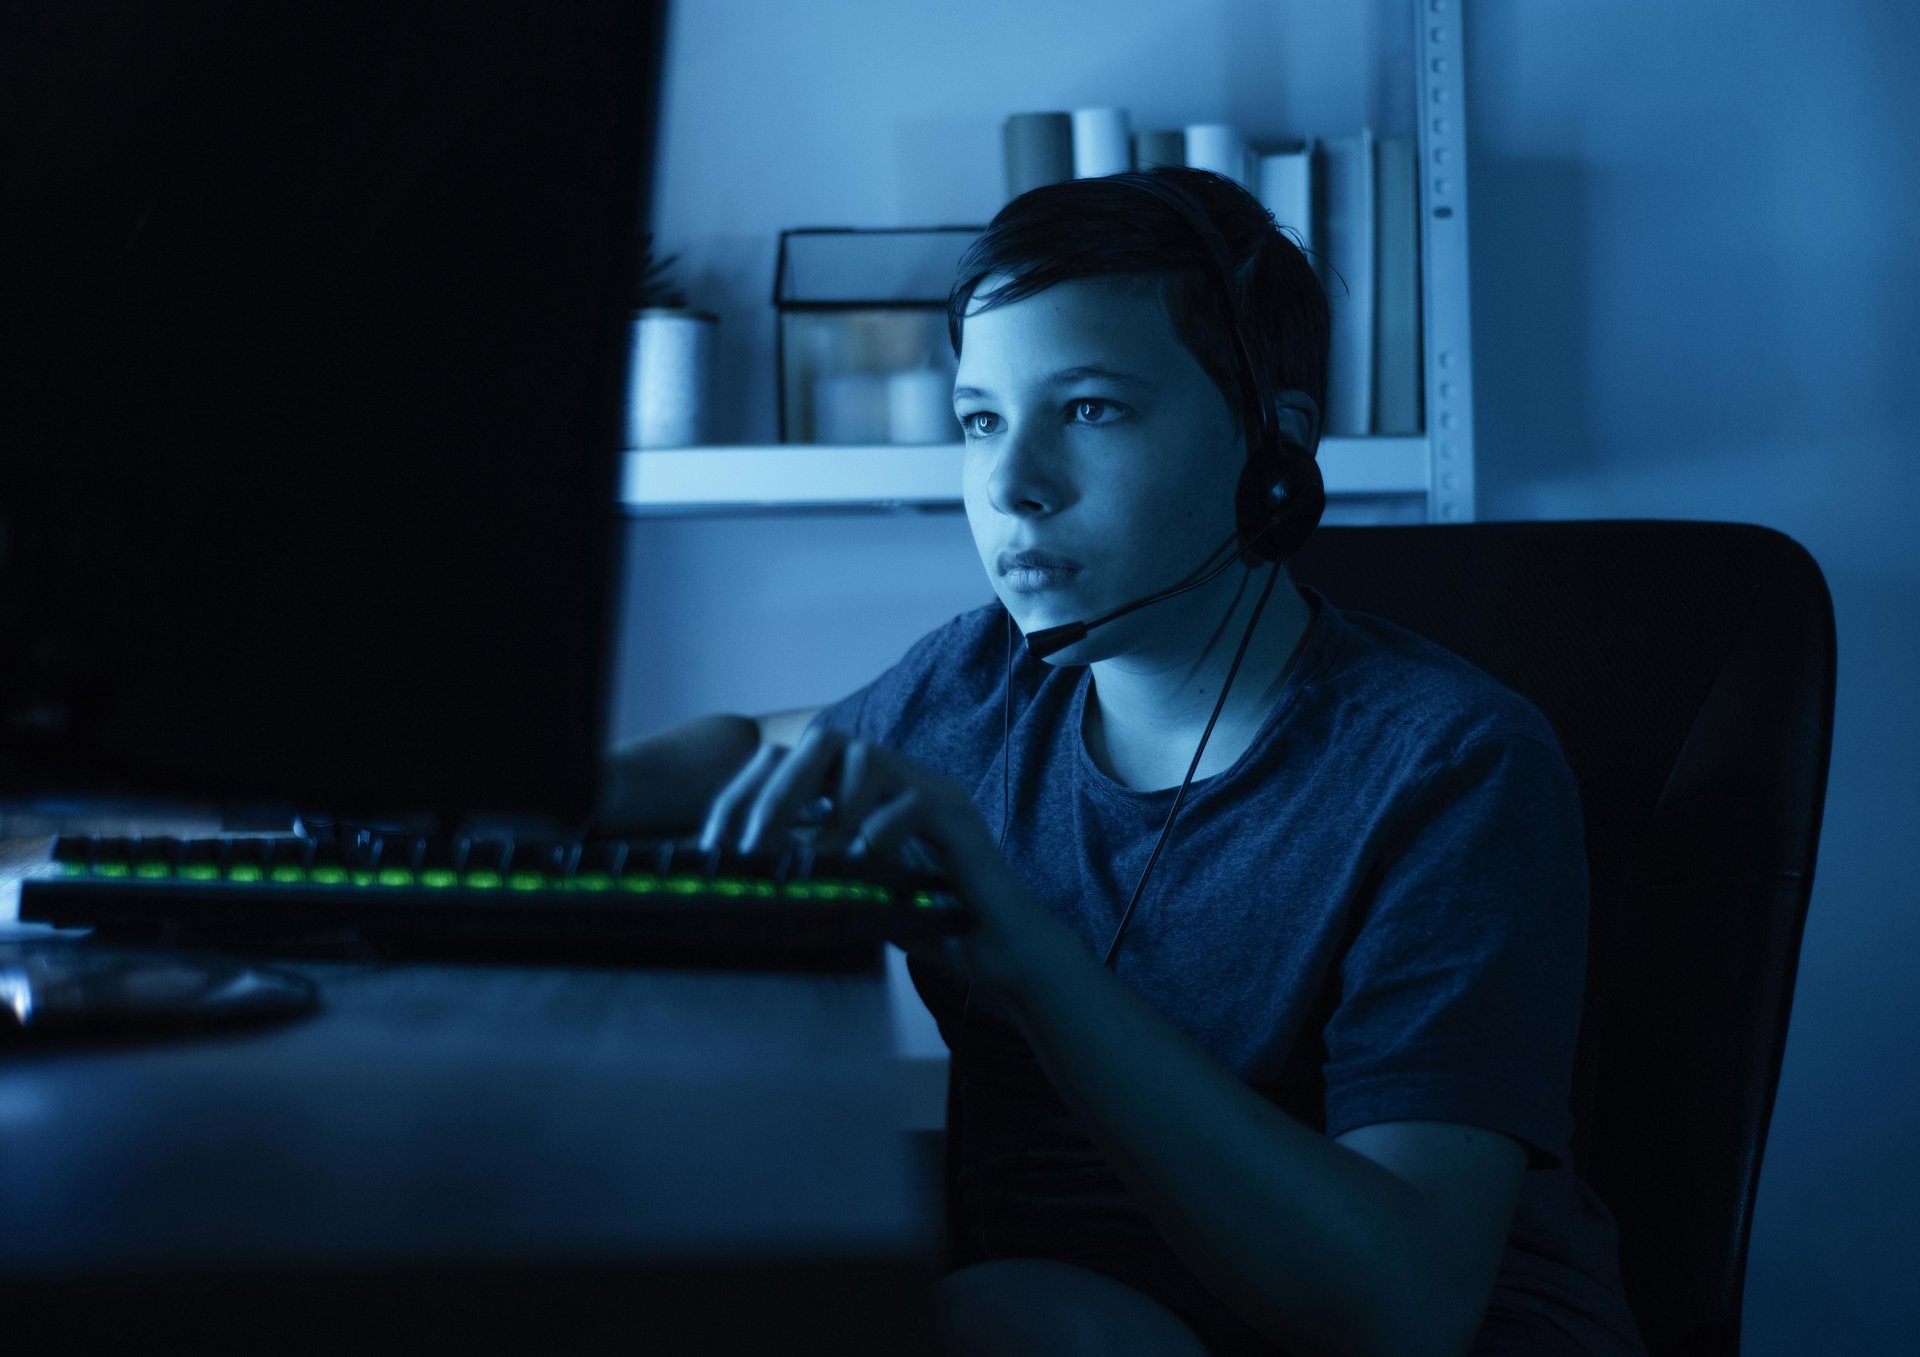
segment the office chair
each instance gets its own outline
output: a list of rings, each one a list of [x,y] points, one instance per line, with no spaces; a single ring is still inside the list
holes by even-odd
[[[1340,609],[1375,614],[1430,638],[1533,702],[1553,726],[1581,790],[1590,867],[1590,955],[1572,1090],[1574,1166],[1618,1219],[1624,1291],[1654,1357],[1733,1357],[1738,1353],[1744,1273],[1757,1182],[1779,1076],[1824,803],[1834,703],[1836,640],[1831,598],[1818,564],[1790,537],[1755,524],[1632,520],[1321,528],[1289,565],[1293,579],[1316,586]],[[943,1163],[950,1202],[959,1116],[950,1080]],[[967,1241],[948,1224],[949,1265],[971,1260]]]
[[[1779,1077],[1824,804],[1834,707],[1836,646],[1832,601],[1817,562],[1788,536],[1753,524],[1680,521],[1576,521],[1322,529],[1293,561],[1292,572],[1344,609],[1373,613],[1434,639],[1537,705],[1554,728],[1582,792],[1590,872],[1590,948],[1585,1008],[1573,1076],[1573,1165],[1618,1219],[1625,1292],[1654,1357],[1730,1357],[1738,1352],[1743,1282],[1757,1181]]]

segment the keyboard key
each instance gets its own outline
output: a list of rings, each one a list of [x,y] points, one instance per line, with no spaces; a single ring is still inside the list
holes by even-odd
[[[227,840],[223,873],[226,880],[252,884],[267,879],[272,842],[263,838],[233,838]]]
[[[585,842],[580,846],[575,875],[594,874],[616,879],[622,872],[630,849],[626,841],[616,839]]]
[[[265,872],[268,880],[284,884],[300,884],[306,882],[316,847],[311,840],[298,837],[286,837],[270,840]]]
[[[182,838],[171,836],[142,836],[138,841],[138,857],[144,861],[149,860],[165,862],[170,866],[178,864],[185,842]]]
[[[465,836],[438,836],[424,842],[417,869],[418,884],[435,889],[447,889],[458,885],[468,846]]]
[[[52,859],[59,867],[62,875],[84,877],[90,874],[95,844],[95,836],[77,835],[61,835],[56,837],[51,852]]]
[[[674,868],[674,841],[670,839],[640,839],[626,845],[626,863],[622,868],[623,875],[638,875],[643,872],[661,878]]]
[[[426,850],[426,841],[419,836],[404,834],[382,834],[371,837],[369,848],[375,870],[404,870],[410,874],[419,869]]]
[[[579,844],[569,841],[550,841],[533,840],[516,842],[513,857],[513,872],[536,872],[553,881],[564,880],[572,875],[577,862]]]
[[[462,884],[477,889],[498,889],[504,887],[512,847],[511,842],[495,838],[471,840],[467,846],[462,871]]]
[[[182,879],[204,882],[221,880],[225,859],[225,841],[211,838],[198,838],[185,841],[175,875]]]
[[[337,841],[330,838],[314,842],[308,872],[308,879],[313,885],[336,886],[349,884],[351,879],[351,865]]]
[[[137,841],[129,838],[104,836],[96,839],[93,850],[91,873],[94,877],[123,878],[131,876]]]

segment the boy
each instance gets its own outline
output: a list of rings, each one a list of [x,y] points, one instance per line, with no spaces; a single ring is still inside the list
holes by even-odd
[[[1309,455],[1325,393],[1327,301],[1304,258],[1244,189],[1204,171],[1165,169],[1038,188],[1007,205],[962,262],[949,307],[968,521],[999,602],[952,619],[861,692],[818,711],[701,719],[623,750],[609,779],[604,823],[655,827],[702,822],[705,843],[755,849],[788,832],[824,797],[823,843],[886,857],[930,856],[978,911],[976,934],[910,950],[909,969],[953,1053],[959,1101],[957,1224],[971,1254],[941,1284],[943,1338],[953,1353],[1642,1353],[1620,1290],[1612,1219],[1567,1166],[1568,1092],[1585,975],[1586,871],[1577,787],[1539,711],[1447,651],[1378,618],[1344,612],[1261,555],[1240,489],[1253,433],[1244,363],[1265,370],[1276,418]],[[1179,594],[1125,611],[1043,658],[1010,637],[1098,617],[1194,580]],[[1174,184],[1218,231],[1232,271],[1232,301],[1200,227],[1137,179]]]

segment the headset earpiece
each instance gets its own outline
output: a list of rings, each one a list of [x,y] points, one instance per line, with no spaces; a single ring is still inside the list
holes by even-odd
[[[1318,408],[1312,397],[1300,390],[1280,391],[1266,407],[1271,419],[1265,437],[1252,446],[1235,498],[1241,529],[1242,559],[1249,565],[1271,561],[1285,562],[1301,548],[1317,526],[1325,510],[1324,483],[1314,453],[1318,440]]]
[[[1289,560],[1308,540],[1324,513],[1326,501],[1323,478],[1316,460],[1309,456],[1282,456],[1267,475],[1251,460],[1243,472],[1236,499],[1241,527],[1241,558],[1248,564]]]

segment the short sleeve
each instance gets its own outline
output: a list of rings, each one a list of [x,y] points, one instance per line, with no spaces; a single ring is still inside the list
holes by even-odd
[[[875,738],[866,719],[869,695],[873,686],[871,684],[834,703],[822,707],[810,721],[807,729],[823,728],[844,734],[852,738],[871,740]]]
[[[1523,735],[1502,735],[1475,740],[1426,777],[1383,829],[1383,848],[1350,945],[1340,965],[1339,1000],[1325,1030],[1325,1132],[1332,1137],[1363,1125],[1392,1120],[1450,1120],[1496,1130],[1525,1143],[1530,1168],[1551,1168],[1563,1160],[1571,1134],[1570,1091],[1586,971],[1588,876],[1578,786],[1557,747]]]
[[[1004,670],[1010,645],[1002,636],[1003,610],[996,604],[959,615],[913,642],[901,659],[864,687],[819,711],[808,729],[822,727],[906,753],[926,767],[971,785],[987,762],[998,756],[1003,718]]]
[[[901,725],[927,685],[927,676],[935,665],[943,641],[952,627],[951,623],[914,641],[902,658],[869,683],[843,698],[820,709],[807,728],[823,727],[857,739],[893,746],[899,742]]]

